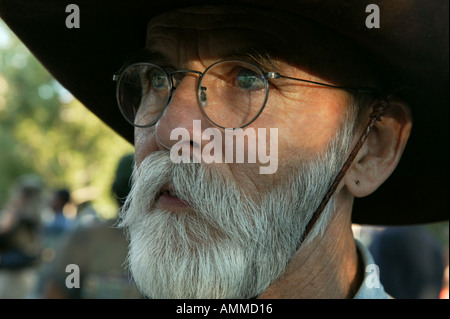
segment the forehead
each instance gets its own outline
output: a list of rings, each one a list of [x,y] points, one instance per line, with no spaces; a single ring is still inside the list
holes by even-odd
[[[253,11],[240,7],[200,7],[180,10],[162,15],[151,21],[148,27],[146,48],[158,48],[175,49],[182,45],[184,49],[189,48],[196,50],[200,49],[203,55],[231,54],[235,51],[243,51],[250,48],[271,51],[285,48],[291,40],[281,30],[279,23],[275,23],[275,27],[269,27],[269,23],[276,18],[263,11]]]
[[[347,84],[361,84],[361,75],[369,73],[363,54],[347,40],[336,33],[322,26],[296,16],[280,12],[237,6],[205,6],[181,9],[160,15],[149,22],[147,32],[146,49],[152,52],[158,52],[173,60],[206,59],[215,59],[238,56],[247,53],[267,53],[272,57],[300,67],[305,71],[336,82],[347,82]],[[360,83],[348,83],[348,79]],[[352,72],[349,67],[357,72],[350,76]]]

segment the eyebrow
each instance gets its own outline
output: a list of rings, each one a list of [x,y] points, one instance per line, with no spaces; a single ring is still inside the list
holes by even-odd
[[[259,47],[248,47],[250,48],[241,49],[225,54],[217,56],[217,60],[240,60],[252,63],[260,67],[264,72],[283,72],[267,50]],[[162,67],[167,66],[176,67],[171,62],[169,57],[160,51],[155,49],[143,48],[137,52],[123,64],[121,70],[132,64],[140,62],[148,62],[156,64]]]
[[[161,63],[167,63],[169,58],[162,53],[156,50],[151,50],[147,48],[144,48],[136,52],[129,58],[124,62],[121,69],[125,68],[130,65],[135,63],[144,62],[151,62],[156,64]]]
[[[252,47],[241,50],[226,55],[222,58],[229,59],[234,59],[241,60],[252,63],[260,67],[263,71],[268,72],[282,72],[279,66],[276,61],[272,56],[266,49],[257,47]]]

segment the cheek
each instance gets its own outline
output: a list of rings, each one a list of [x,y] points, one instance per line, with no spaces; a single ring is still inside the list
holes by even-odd
[[[155,131],[154,126],[149,128],[135,128],[135,162],[138,167],[142,161],[150,154],[158,150],[158,146],[157,146],[154,133]]]
[[[285,96],[276,96],[274,93],[269,100],[268,106],[261,115],[259,124],[255,122],[255,125],[266,127],[273,127],[278,128],[279,154],[280,159],[278,164],[282,165],[286,162],[291,163],[297,162],[302,158],[314,156],[325,150],[332,138],[334,138],[345,115],[349,101],[348,93],[336,90],[325,90],[314,88],[316,89],[305,90],[301,94],[291,94],[288,98]]]

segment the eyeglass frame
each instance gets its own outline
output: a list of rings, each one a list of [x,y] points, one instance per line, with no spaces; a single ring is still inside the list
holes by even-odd
[[[118,73],[113,75],[113,81],[116,82],[116,99],[121,113],[127,122],[135,127],[144,128],[150,127],[156,124],[163,115],[165,110],[170,103],[174,91],[176,87],[173,83],[173,75],[180,73],[193,73],[199,75],[197,82],[197,98],[202,112],[209,122],[218,127],[224,129],[233,129],[244,128],[253,123],[260,115],[263,111],[268,101],[270,87],[269,83],[269,79],[275,80],[280,78],[318,85],[326,87],[345,90],[360,94],[377,95],[378,90],[374,88],[360,88],[339,86],[308,80],[296,78],[280,74],[279,72],[265,72],[257,65],[248,61],[233,59],[225,59],[214,63],[209,66],[202,72],[194,70],[185,69],[175,70],[170,72],[165,68],[153,63],[147,62],[138,62],[124,66]],[[212,121],[203,108],[200,98],[202,90],[201,84],[203,76],[213,67],[223,62],[233,62],[246,63],[254,67],[260,72],[263,77],[265,86],[265,97],[261,108],[251,121],[244,125],[237,128],[226,128]],[[119,85],[123,75],[128,69],[138,65],[148,65],[155,66],[162,70],[167,76],[169,85],[168,90],[169,94],[167,102],[160,114],[155,120],[145,125],[137,125],[128,120],[122,109],[119,97]]]

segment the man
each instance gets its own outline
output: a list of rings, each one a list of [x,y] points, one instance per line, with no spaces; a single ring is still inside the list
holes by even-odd
[[[6,204],[0,211],[0,299],[28,298],[32,295],[33,289],[38,279],[39,258],[42,242],[40,235],[42,231],[41,214],[43,210],[43,194],[44,184],[41,177],[33,174],[26,174],[18,178],[12,188],[11,196]]]
[[[60,189],[55,191],[49,205],[54,214],[54,217],[52,221],[46,228],[46,235],[50,237],[54,237],[54,239],[59,238],[69,231],[70,231],[72,227],[71,220],[65,217],[63,210],[66,205],[70,202],[70,192],[66,189]]]
[[[136,160],[135,188],[130,198],[128,210],[124,211],[122,224],[127,227],[131,237],[130,264],[134,277],[146,294],[152,297],[249,298],[258,296],[269,297],[302,298],[310,296],[329,298],[346,298],[355,296],[361,284],[364,270],[358,264],[358,256],[351,230],[351,204],[354,196],[364,196],[381,184],[394,168],[410,133],[409,109],[400,101],[390,101],[389,117],[394,124],[377,126],[378,134],[371,135],[337,190],[334,201],[311,231],[304,246],[305,228],[340,169],[350,146],[355,144],[373,110],[351,110],[352,95],[344,90],[280,79],[270,83],[269,98],[262,113],[249,127],[278,128],[278,171],[274,174],[259,174],[260,163],[251,164],[229,163],[187,165],[171,163],[169,151],[180,141],[170,137],[173,129],[184,127],[194,134],[193,120],[201,120],[203,130],[211,125],[198,106],[196,94],[197,77],[186,74],[177,86],[165,111],[154,126],[135,128]],[[225,60],[251,61],[269,72],[274,70],[286,76],[334,85],[370,87],[370,80],[356,79],[366,68],[361,57],[341,40],[310,23],[297,21],[288,15],[238,7],[223,6],[186,9],[158,17],[149,22],[146,50],[154,56],[144,61],[170,67],[174,70],[204,70],[215,63]],[[204,110],[208,116],[217,118],[218,124],[228,127],[240,127],[253,118],[241,113],[233,114],[234,105],[227,103],[227,84],[253,75],[252,66],[237,61],[209,72],[222,72],[218,77],[234,76],[215,88],[213,81],[203,80],[209,100]],[[221,110],[215,107],[215,114],[208,113],[217,90],[222,96]],[[258,87],[246,91],[235,89],[236,94],[253,96],[248,100],[258,100]],[[198,146],[192,137],[181,142],[192,144],[191,149],[206,147],[206,142]],[[334,78],[321,77],[317,69],[326,69]],[[318,40],[327,43],[328,50],[317,50]],[[379,148],[376,138],[393,142]],[[274,23],[270,25],[263,24],[270,17]],[[158,85],[150,73],[151,85]],[[294,33],[298,37],[295,44],[291,42]],[[354,71],[347,67],[353,63],[356,67]],[[226,122],[236,117],[236,124]],[[128,105],[121,103],[125,113]],[[307,61],[307,67],[298,67]],[[379,167],[374,162],[385,163]],[[312,277],[317,284],[308,281]]]
[[[390,227],[375,234],[369,248],[377,265],[383,270],[381,279],[386,291],[392,296],[397,299],[438,299],[443,287],[445,263],[443,254],[444,249],[438,239],[426,228],[422,225],[416,225],[412,226]]]
[[[422,33],[403,38],[403,45],[389,43],[386,31],[371,36],[362,16],[366,15],[364,8],[350,1],[344,5],[329,3],[318,6],[309,2],[281,3],[275,8],[268,2],[257,5],[244,1],[232,6],[215,3],[213,7],[172,3],[168,8],[161,5],[138,7],[120,6],[121,16],[128,20],[120,24],[121,34],[140,39],[142,51],[127,61],[123,58],[133,40],[118,39],[108,50],[115,50],[125,64],[115,75],[117,99],[121,113],[134,127],[134,144],[136,148],[136,165],[133,188],[122,212],[121,224],[130,236],[129,263],[134,279],[144,295],[155,298],[388,298],[371,271],[373,262],[366,248],[354,240],[351,228],[352,220],[367,223],[398,223],[421,222],[443,219],[448,213],[448,204],[436,204],[436,215],[408,211],[392,213],[385,207],[409,209],[402,199],[382,193],[383,208],[369,204],[360,214],[352,213],[354,199],[371,195],[392,174],[401,158],[411,131],[411,94],[397,94],[407,73],[399,69],[412,67],[414,86],[430,75],[412,63],[416,58],[415,46]],[[128,130],[99,105],[104,103],[74,84],[71,89],[94,108],[102,118],[131,140]],[[234,147],[226,143],[230,131],[238,134],[227,141],[238,140],[240,134],[248,133],[240,151],[248,155],[242,164],[237,151],[227,158],[227,152]],[[87,11],[87,22],[71,39],[76,42],[81,34],[103,29],[92,23],[95,10]],[[277,153],[275,169],[264,175],[260,170],[266,163],[262,149]],[[110,29],[97,39],[85,35],[89,40],[83,44],[106,48],[113,33]],[[60,72],[49,50],[41,50],[63,82],[71,66]],[[423,6],[412,5],[408,8],[390,8],[421,19]],[[430,67],[442,95],[445,79],[437,70],[446,62]],[[414,52],[399,62],[388,49],[392,47]],[[139,32],[143,18],[149,21],[144,38]],[[107,91],[99,81],[95,86],[102,94],[90,94],[104,97]],[[109,8],[110,24],[115,31],[113,16],[120,10]],[[440,5],[432,4],[427,12],[445,12]],[[86,77],[79,81],[74,74],[69,83],[85,83]],[[437,55],[441,61],[446,49],[440,46]],[[391,10],[381,10],[392,23]],[[443,38],[439,35],[429,41],[440,42]],[[103,67],[93,63],[99,72]],[[359,31],[352,31],[353,22]],[[258,138],[252,140],[250,131]]]

